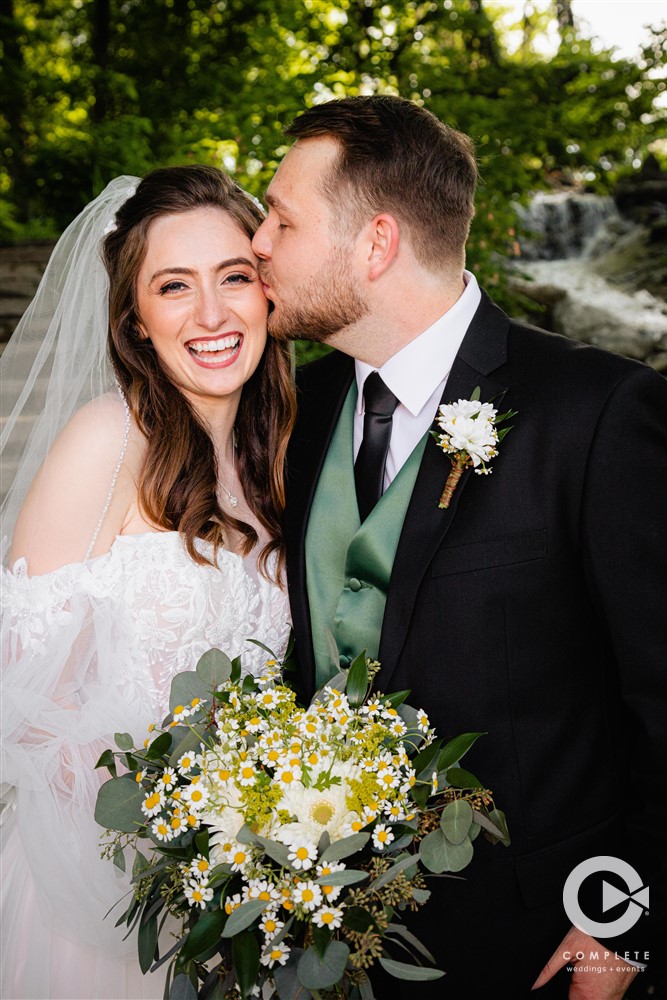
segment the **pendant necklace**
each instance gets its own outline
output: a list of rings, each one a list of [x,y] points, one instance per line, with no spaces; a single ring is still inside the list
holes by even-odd
[[[227,497],[227,501],[232,508],[238,507],[238,497],[230,490],[220,480],[220,485]],[[232,465],[233,476],[235,472],[235,461],[236,439],[236,432],[234,428],[233,433],[233,442]]]

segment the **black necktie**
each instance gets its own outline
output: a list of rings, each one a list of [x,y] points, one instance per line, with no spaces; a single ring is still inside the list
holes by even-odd
[[[355,481],[358,505],[361,522],[365,520],[383,493],[385,469],[391,434],[393,413],[399,401],[382,380],[379,374],[376,370],[366,378],[364,385],[364,397],[365,409],[363,437],[355,464]]]

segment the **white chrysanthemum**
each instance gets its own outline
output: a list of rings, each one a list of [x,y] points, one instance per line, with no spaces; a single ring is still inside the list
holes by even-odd
[[[351,835],[362,831],[369,821],[361,817],[356,813],[349,814],[352,818],[343,826],[342,833],[343,837],[351,836]]]
[[[276,707],[280,701],[279,693],[273,688],[269,688],[259,692],[256,696],[256,703],[260,709],[270,710]]]
[[[159,840],[163,842],[169,842],[175,835],[169,824],[165,820],[161,819],[152,824],[151,827],[152,832],[157,838]]]
[[[201,767],[202,763],[202,759],[201,755],[190,752],[182,754],[177,763],[178,772],[182,775],[189,773],[193,767]]]
[[[483,422],[487,421],[492,422],[498,413],[491,403],[487,402],[483,403],[478,400],[459,399],[457,402],[439,406],[438,411],[437,423],[445,430],[444,424],[456,417],[467,418],[475,418],[479,419]]]
[[[157,788],[147,796],[142,803],[141,808],[142,812],[148,817],[156,816],[161,811],[165,801],[165,796],[161,788]]]
[[[187,867],[187,869],[194,878],[202,880],[208,877],[208,873],[210,872],[210,863],[203,855],[197,854]]]
[[[345,869],[345,865],[341,863],[325,862],[316,866],[316,872],[319,877],[323,877]],[[334,902],[342,892],[342,886],[326,885],[321,885],[322,892],[327,902]]]
[[[249,786],[254,784],[257,776],[256,770],[253,764],[247,762],[240,767],[236,778],[240,786]]]
[[[276,904],[280,902],[282,897],[278,888],[264,879],[250,879],[248,883],[243,890],[244,902],[249,900],[258,899],[264,900],[269,904]]]
[[[191,810],[200,810],[204,808],[208,802],[209,798],[209,792],[208,788],[200,783],[192,784],[183,789],[183,800],[187,803]]]
[[[214,788],[209,784],[209,789],[211,796],[205,807],[198,812],[199,817],[209,828],[211,844],[220,844],[226,841],[235,841],[236,836],[244,823],[241,797],[239,791],[234,782],[230,781],[225,784],[223,788]]]
[[[191,880],[184,888],[184,892],[190,906],[193,907],[198,906],[203,910],[208,902],[213,898],[213,889],[198,880]]]
[[[417,711],[417,724],[420,731],[426,733],[429,727],[429,720],[427,714],[422,710]]]
[[[233,911],[242,905],[242,899],[241,894],[237,893],[226,898],[224,904],[225,913],[229,916]]]
[[[169,791],[174,787],[177,782],[177,777],[174,769],[170,767],[166,767],[158,780],[158,784],[168,791]]]
[[[306,841],[299,842],[295,842],[291,845],[291,849],[288,854],[288,858],[293,867],[297,870],[307,870],[311,868],[317,857],[317,850],[315,845]]]
[[[456,416],[444,422],[439,422],[445,434],[449,439],[447,451],[454,452],[464,451],[469,455],[474,467],[491,460],[497,453],[498,434],[493,424],[481,417],[475,418],[460,416]]]
[[[392,843],[395,839],[394,834],[388,825],[384,824],[377,824],[373,832],[372,838],[373,844],[378,850],[382,850]]]
[[[293,890],[293,896],[294,902],[301,905],[306,911],[311,912],[321,905],[323,898],[322,889],[318,884],[312,881],[305,881],[297,884]]]
[[[323,906],[320,910],[313,915],[313,922],[319,927],[327,927],[331,929],[335,929],[341,927],[342,917],[342,909],[328,906]]]
[[[259,926],[268,941],[269,940],[276,936],[284,926],[284,922],[277,919],[278,918],[274,915],[270,913],[264,916]]]
[[[276,964],[283,965],[286,963],[289,957],[289,948],[282,942],[272,945],[266,954],[262,954],[261,959],[261,963],[271,968]]]
[[[236,843],[228,854],[228,859],[233,871],[243,872],[247,868],[251,861],[251,856],[246,846]]]

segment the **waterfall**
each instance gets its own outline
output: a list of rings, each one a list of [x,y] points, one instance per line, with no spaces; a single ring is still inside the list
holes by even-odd
[[[645,226],[633,219],[619,214],[614,198],[567,191],[535,195],[528,206],[517,208],[522,234],[519,241],[521,254],[512,266],[515,276],[511,282],[522,294],[547,309],[545,313],[529,316],[532,321],[583,342],[591,343],[630,357],[646,361],[658,370],[667,372],[667,303],[641,286],[647,260],[652,252]]]

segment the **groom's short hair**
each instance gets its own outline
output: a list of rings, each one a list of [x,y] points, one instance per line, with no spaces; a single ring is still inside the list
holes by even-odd
[[[322,193],[340,212],[344,205],[347,209],[340,221],[357,227],[376,214],[387,211],[406,227],[416,256],[429,269],[461,264],[474,210],[474,200],[478,174],[473,142],[468,136],[451,128],[426,109],[409,100],[391,95],[375,95],[336,99],[313,106],[299,115],[284,131],[291,139],[327,137],[339,143],[340,155],[324,182]]]

